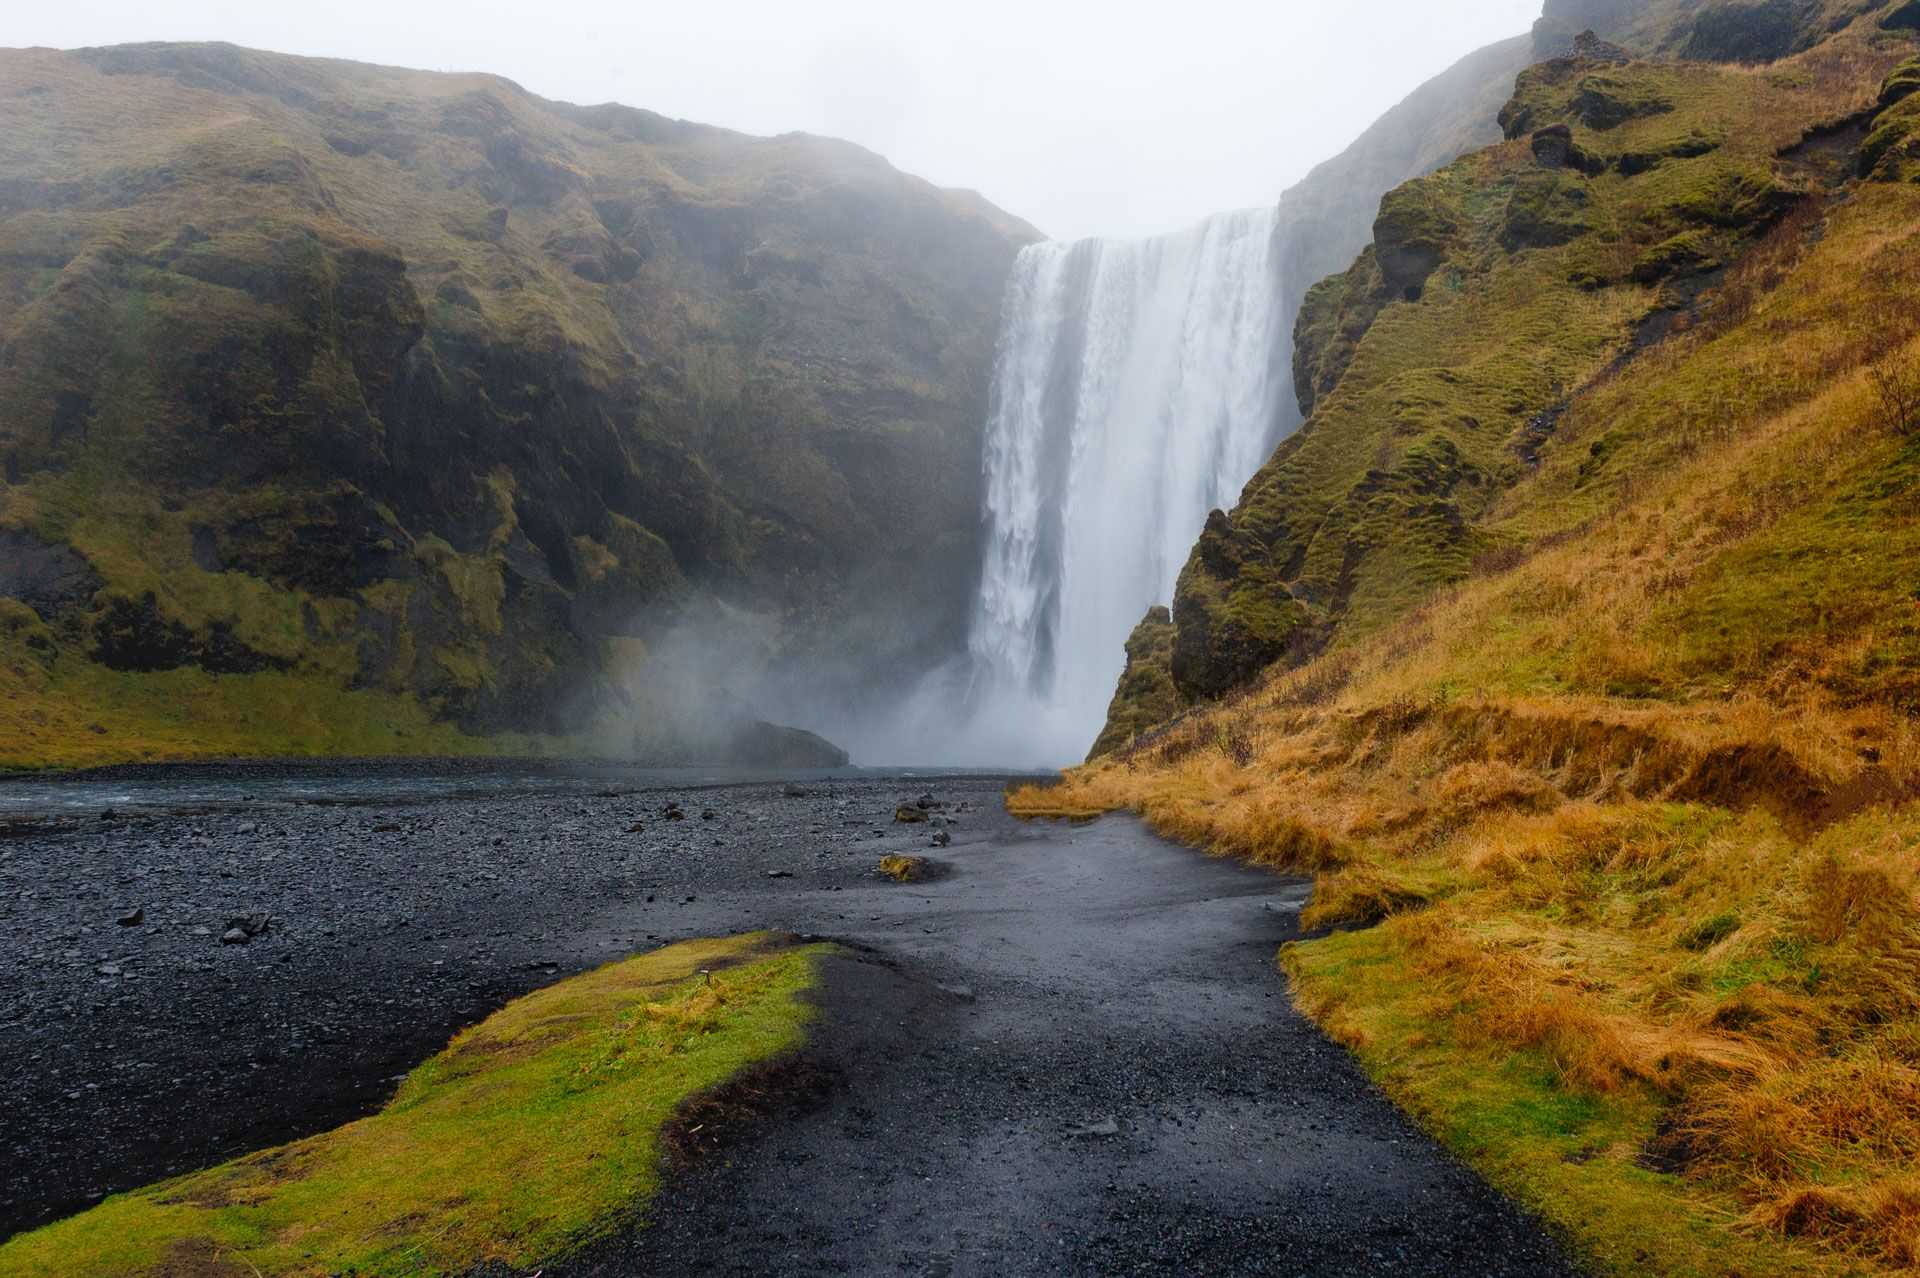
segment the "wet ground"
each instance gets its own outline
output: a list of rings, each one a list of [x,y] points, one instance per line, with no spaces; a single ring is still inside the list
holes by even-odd
[[[769,1120],[678,1174],[645,1228],[547,1271],[548,1276],[686,1272],[741,1274],[1568,1274],[1552,1240],[1413,1129],[1288,1003],[1273,953],[1294,934],[1303,885],[1171,846],[1124,818],[1083,826],[1018,824],[1000,810],[998,780],[860,777],[802,782],[648,789],[537,786],[349,805],[272,803],[189,814],[74,815],[0,840],[0,1048],[11,1082],[0,1096],[0,1236],[60,1216],[108,1193],[345,1120],[379,1105],[399,1074],[515,994],[636,949],[687,937],[767,928],[837,937],[852,947],[830,970],[813,1058],[834,1086],[806,1111]],[[936,858],[946,875],[915,886],[875,878],[878,858],[900,850]],[[951,825],[896,826],[894,805],[931,787]]]

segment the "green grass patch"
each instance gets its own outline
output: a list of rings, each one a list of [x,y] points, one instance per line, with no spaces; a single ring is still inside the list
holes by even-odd
[[[110,1199],[87,1212],[0,1245],[0,1277],[19,1278],[65,1275],[421,1275],[459,1273],[490,1259],[525,1269],[633,1220],[662,1181],[662,1132],[685,1101],[801,1044],[812,1010],[806,999],[826,946],[785,947],[761,936],[689,942],[613,964],[522,998],[454,1039],[449,1048],[414,1071],[382,1113],[320,1135]]]
[[[1774,1235],[1728,1229],[1743,1209],[1735,1198],[1683,1177],[1651,1171],[1638,1162],[1665,1108],[1662,1098],[1636,1085],[1601,1094],[1570,1087],[1544,1052],[1460,1040],[1447,1019],[1433,1015],[1431,983],[1390,926],[1286,946],[1280,957],[1302,1007],[1350,1049],[1391,1098],[1492,1183],[1544,1218],[1597,1274],[1679,1278],[1767,1278],[1848,1273],[1847,1262]]]

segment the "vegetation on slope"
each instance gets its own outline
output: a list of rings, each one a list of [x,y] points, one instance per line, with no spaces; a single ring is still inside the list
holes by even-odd
[[[1314,416],[1196,550],[1170,672],[1175,674],[1195,605],[1270,641],[1198,692],[1221,692],[1051,788],[1016,794],[1014,810],[1037,815],[1133,808],[1170,836],[1318,878],[1305,926],[1331,930],[1282,954],[1301,1003],[1435,1132],[1556,1224],[1606,1273],[1711,1275],[1899,1272],[1920,1266],[1920,379],[1920,184],[1859,144],[1901,126],[1912,44],[1877,9],[1806,52],[1764,68],[1563,60],[1527,74],[1507,115],[1517,137],[1414,186],[1382,211],[1391,247],[1360,262],[1347,294],[1374,299]]]
[[[430,74],[200,45],[0,54],[0,597],[28,605],[46,628],[35,653],[0,635],[0,670],[15,698],[49,697],[89,722],[165,699],[95,700],[99,668],[137,678],[192,670],[223,680],[277,672],[326,702],[345,694],[416,741],[418,712],[475,733],[572,730],[607,705],[644,721],[652,709],[644,666],[678,623],[743,636],[739,664],[826,648],[851,625],[880,670],[910,668],[958,631],[953,580],[973,568],[978,436],[1000,293],[1012,254],[1034,233],[969,194],[932,189],[850,145],[805,136],[756,139],[627,109],[547,103],[494,76]],[[208,733],[277,750],[283,738],[228,719]],[[167,725],[153,721],[145,744],[169,749]],[[5,736],[14,763],[30,739]]]
[[[687,1102],[800,1045],[812,1009],[806,1000],[825,946],[789,947],[764,935],[687,943],[614,964],[524,997],[456,1037],[447,1049],[409,1075],[385,1110],[339,1129],[107,1200],[78,1216],[17,1237],[0,1246],[0,1276],[30,1278],[80,1274],[149,1275],[430,1275],[467,1273],[488,1260],[526,1270],[636,1219],[661,1181],[665,1131]]]

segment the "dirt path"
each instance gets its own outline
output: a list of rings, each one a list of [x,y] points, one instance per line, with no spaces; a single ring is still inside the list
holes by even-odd
[[[644,1273],[981,1275],[1091,1273],[1550,1275],[1572,1272],[1544,1233],[1422,1137],[1289,1005],[1272,956],[1294,932],[1303,886],[1171,846],[1122,818],[1084,826],[1020,826],[997,809],[997,783],[945,782],[935,788],[960,809],[951,849],[930,850],[927,829],[892,826],[892,804],[918,785],[864,780],[815,787],[798,799],[770,786],[675,792],[691,819],[656,821],[664,795],[468,800],[409,806],[159,818],[142,828],[9,840],[0,867],[0,929],[14,940],[0,1053],[23,1064],[21,1087],[0,1103],[9,1224],[33,1224],[107,1191],[363,1112],[421,1050],[517,992],[650,941],[762,928],[831,935],[860,947],[831,971],[816,1056],[839,1080],[822,1103],[769,1121],[689,1166],[651,1213],[656,1223],[546,1273],[578,1276]],[[192,920],[223,913],[221,867],[285,922],[248,947],[209,945]],[[880,854],[904,849],[935,856],[952,870],[940,881],[903,887],[871,877]],[[92,952],[47,960],[47,943],[87,921],[86,940],[137,950],[104,977]],[[137,888],[157,929],[115,929],[113,911]]]

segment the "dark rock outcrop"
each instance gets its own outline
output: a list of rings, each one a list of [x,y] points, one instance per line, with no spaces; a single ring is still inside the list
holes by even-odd
[[[84,557],[67,545],[44,542],[30,532],[0,527],[0,597],[18,599],[47,620],[88,603],[103,582]]]

